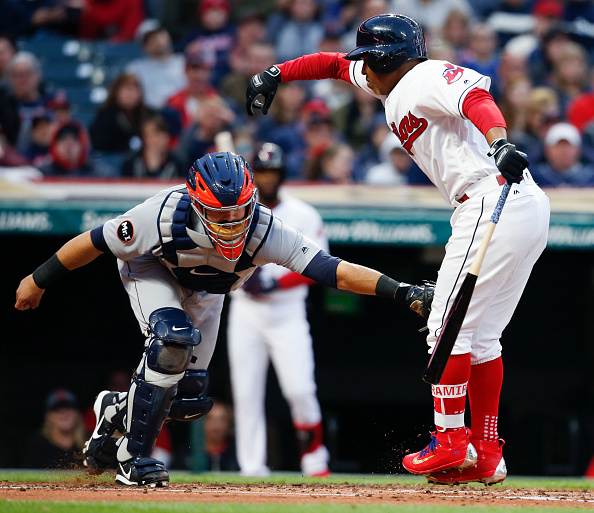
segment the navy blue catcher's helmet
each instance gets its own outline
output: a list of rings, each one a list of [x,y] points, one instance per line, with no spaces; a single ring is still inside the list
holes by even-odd
[[[412,18],[399,14],[382,14],[370,18],[363,22],[358,29],[356,42],[358,46],[346,55],[344,59],[353,60],[360,60],[367,57],[367,64],[372,71],[378,73],[389,73],[396,70],[407,61],[417,58],[428,59],[427,52],[423,31],[420,25]]]
[[[286,168],[284,159],[283,150],[277,144],[266,142],[256,147],[252,164],[253,171],[256,171],[264,169],[277,171],[281,176],[281,181],[286,177]]]
[[[252,171],[243,157],[230,152],[219,152],[205,155],[194,162],[189,170],[186,183],[193,207],[220,255],[231,261],[237,260],[241,255],[254,212],[255,204],[255,190]],[[213,217],[219,220],[221,212],[228,212],[240,210],[245,207],[245,214],[240,220],[217,222],[213,221]]]

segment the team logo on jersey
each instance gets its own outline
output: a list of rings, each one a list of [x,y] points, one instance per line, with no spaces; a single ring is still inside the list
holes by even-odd
[[[117,232],[118,238],[124,243],[129,243],[133,240],[134,236],[134,229],[132,223],[127,220],[121,223],[118,227]]]
[[[414,116],[410,111],[401,121],[397,127],[394,121],[391,124],[391,128],[393,132],[399,139],[403,146],[411,156],[413,154],[411,149],[414,141],[426,130],[428,123],[426,119]]]
[[[449,85],[460,80],[463,74],[463,68],[455,66],[449,63],[445,63],[446,68],[443,72],[443,76],[446,80]]]

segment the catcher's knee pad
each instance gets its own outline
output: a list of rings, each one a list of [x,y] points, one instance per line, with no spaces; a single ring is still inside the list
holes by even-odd
[[[149,318],[149,332],[150,336],[146,353],[146,364],[150,370],[166,374],[179,374],[185,371],[189,364],[192,354],[193,348],[201,342],[201,335],[199,331],[194,325],[190,317],[182,309],[167,307],[158,309],[152,312]]]
[[[128,416],[126,423],[127,451],[134,456],[141,457],[150,457],[154,448],[157,438],[168,415],[177,390],[177,385],[163,387],[146,382],[141,376],[135,376],[128,395]]]
[[[208,413],[211,409],[213,405],[213,399],[205,396],[208,390],[209,380],[209,370],[202,369],[198,370],[187,370],[183,378],[179,381],[177,394],[170,409],[169,420],[186,421],[191,421],[199,419]]]

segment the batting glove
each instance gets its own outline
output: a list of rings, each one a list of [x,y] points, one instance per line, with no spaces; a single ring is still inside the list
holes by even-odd
[[[253,116],[255,109],[262,109],[262,114],[266,115],[277,91],[278,86],[281,81],[280,71],[278,67],[273,65],[261,73],[254,75],[249,82],[246,92],[246,107],[248,115]],[[264,100],[263,102],[257,97],[262,95]]]
[[[526,154],[517,150],[515,145],[511,144],[505,138],[498,138],[491,145],[487,155],[494,157],[496,165],[503,177],[510,183],[520,183],[523,177],[523,171],[528,167],[529,163]]]

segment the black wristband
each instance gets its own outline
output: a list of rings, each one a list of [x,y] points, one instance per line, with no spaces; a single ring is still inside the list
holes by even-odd
[[[39,288],[44,289],[58,278],[70,271],[62,264],[56,253],[53,256],[35,270],[32,275],[34,281]]]
[[[406,305],[406,297],[407,293],[410,288],[408,284],[399,282],[383,274],[378,280],[375,291],[377,296],[396,300],[398,302]]]

